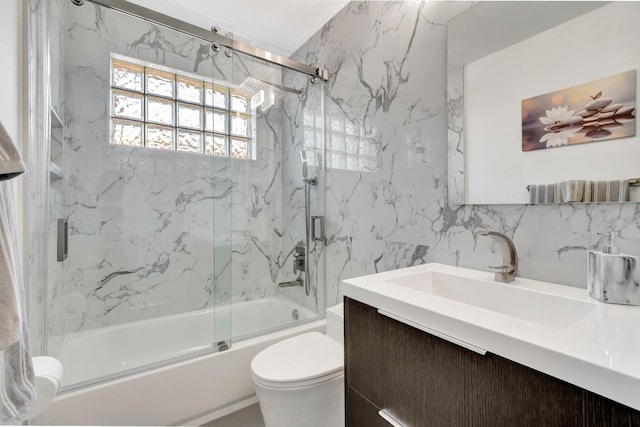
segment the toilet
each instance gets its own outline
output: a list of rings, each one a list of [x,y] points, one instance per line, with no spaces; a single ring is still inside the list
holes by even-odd
[[[255,356],[251,364],[252,374],[260,407],[266,427],[341,427],[345,426],[344,415],[344,360],[343,337],[343,306],[340,304],[327,309],[327,335],[316,332],[305,333],[279,342],[267,348]]]
[[[63,366],[56,358],[45,356],[33,357],[32,360],[36,390],[36,398],[30,411],[24,419],[30,421],[50,406],[57,395],[60,388],[63,374]]]

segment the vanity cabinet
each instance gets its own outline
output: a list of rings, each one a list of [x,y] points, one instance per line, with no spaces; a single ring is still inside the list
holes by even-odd
[[[405,426],[640,426],[640,412],[491,353],[479,354],[379,314],[377,309],[349,298],[345,298],[345,329],[346,421],[348,427],[390,426],[390,424],[377,414],[382,409]]]

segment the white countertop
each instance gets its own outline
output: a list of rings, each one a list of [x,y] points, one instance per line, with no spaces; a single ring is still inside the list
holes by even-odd
[[[342,281],[343,295],[467,343],[550,375],[636,409],[640,411],[640,307],[608,304],[602,303],[589,297],[585,289],[520,278],[509,284],[497,284],[492,273],[432,263]],[[547,321],[532,321],[443,297],[393,282],[421,274],[439,272],[489,283],[493,286],[516,287],[524,290],[526,304],[510,308],[516,312],[520,309],[535,314],[540,313]],[[549,296],[572,300],[582,307],[586,304],[593,305],[584,313],[566,322],[553,323],[553,319],[563,316],[553,304],[543,303]]]

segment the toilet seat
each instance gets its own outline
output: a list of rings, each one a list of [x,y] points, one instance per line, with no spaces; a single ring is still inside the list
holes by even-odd
[[[343,375],[344,364],[343,348],[334,340],[318,332],[310,332],[287,339],[273,345],[264,350],[255,357],[251,364],[252,374],[255,381],[267,387],[282,388],[290,388],[303,387],[324,382]]]

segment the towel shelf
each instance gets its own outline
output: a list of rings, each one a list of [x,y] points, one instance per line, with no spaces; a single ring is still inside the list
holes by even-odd
[[[49,162],[50,182],[56,181],[61,179],[64,177],[64,173],[62,169],[58,165],[53,162]]]
[[[51,126],[54,129],[60,129],[64,127],[64,125],[60,117],[60,116],[55,109],[54,109],[52,105],[50,108]]]

